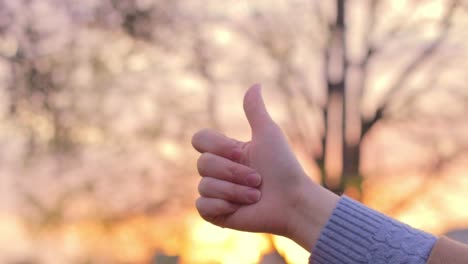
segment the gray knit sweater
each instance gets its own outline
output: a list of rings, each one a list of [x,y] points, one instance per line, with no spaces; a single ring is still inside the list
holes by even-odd
[[[322,231],[318,241],[313,250],[310,259],[310,263],[318,264],[347,263],[395,264],[403,263],[410,264],[425,264],[437,239],[434,236],[397,221],[367,207],[347,197],[343,196],[338,203],[327,223]]]

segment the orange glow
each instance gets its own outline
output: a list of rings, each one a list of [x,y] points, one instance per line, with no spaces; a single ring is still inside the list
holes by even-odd
[[[305,261],[309,258],[310,254],[310,253],[297,244],[291,240],[287,238],[279,236],[275,236],[274,239],[275,246],[278,250],[279,253],[285,258],[288,263],[304,263],[308,261]]]
[[[206,222],[197,216],[192,216],[187,219],[192,219],[190,224],[192,228],[188,242],[189,247],[186,248],[182,255],[183,263],[216,263],[222,260],[222,263],[230,264],[239,263],[257,263],[262,255],[270,250],[269,242],[265,235],[252,233],[240,232],[234,230],[224,229],[213,225]]]
[[[181,264],[222,263],[258,263],[263,255],[273,250],[268,237],[263,234],[250,233],[221,228],[208,223],[202,219],[194,211],[175,214],[171,213],[161,217],[136,216],[118,222],[110,223],[91,221],[85,221],[48,228],[36,234],[30,233],[23,222],[18,218],[14,218],[4,215],[0,219],[0,232],[5,235],[0,238],[0,244],[3,254],[20,255],[29,255],[38,244],[47,241],[57,241],[56,248],[65,253],[64,260],[81,259],[85,256],[96,256],[108,261],[135,262],[146,262],[159,252],[169,255],[179,255]],[[465,171],[458,169],[431,184],[432,192],[421,196],[397,215],[392,215],[399,220],[437,235],[452,229],[465,226],[468,219],[468,213],[463,209],[467,203],[462,186],[468,187],[468,181],[460,176]],[[398,193],[403,196],[420,184],[418,174],[411,175],[402,175],[400,179],[406,179],[406,184],[402,185],[396,180],[378,181],[368,180],[365,185],[366,195],[363,202],[378,210],[385,212],[394,204]],[[303,263],[309,256],[308,252],[287,238],[274,236],[273,241],[275,247],[288,263]],[[434,198],[444,205],[446,214],[441,214],[434,206]],[[458,181],[459,189],[453,189],[449,183],[454,180]],[[44,253],[40,259],[47,259],[52,256]]]
[[[176,143],[172,141],[166,140],[165,141],[161,141],[158,146],[159,151],[160,150],[164,157],[175,160],[179,157],[180,157],[180,146]]]

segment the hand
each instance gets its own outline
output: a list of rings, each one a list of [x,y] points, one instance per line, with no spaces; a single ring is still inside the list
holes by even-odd
[[[272,120],[265,107],[261,94],[259,85],[255,85],[246,92],[244,99],[244,110],[252,131],[252,140],[248,142],[241,142],[211,130],[201,130],[193,136],[192,143],[195,149],[202,153],[198,161],[198,170],[202,178],[199,184],[199,192],[201,196],[196,202],[196,206],[201,216],[206,220],[217,225],[244,231],[273,233],[291,238],[308,250],[311,250],[313,245],[318,238],[320,230],[323,226],[331,213],[337,201],[338,197],[315,183],[306,175],[289,146],[286,138],[277,124]]]

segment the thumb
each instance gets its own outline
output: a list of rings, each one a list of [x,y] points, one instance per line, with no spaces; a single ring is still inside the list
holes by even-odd
[[[260,133],[269,127],[274,123],[269,114],[265,106],[261,93],[261,85],[256,84],[248,89],[244,97],[243,105],[245,114],[252,130],[252,135]]]

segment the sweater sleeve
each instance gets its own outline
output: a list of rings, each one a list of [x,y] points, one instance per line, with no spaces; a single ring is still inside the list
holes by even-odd
[[[365,206],[345,196],[343,196],[338,203],[327,223],[321,232],[320,236],[312,252],[309,263],[316,264],[347,263],[367,263],[378,264],[391,263],[424,264],[427,260],[436,241],[436,237],[397,221]]]

